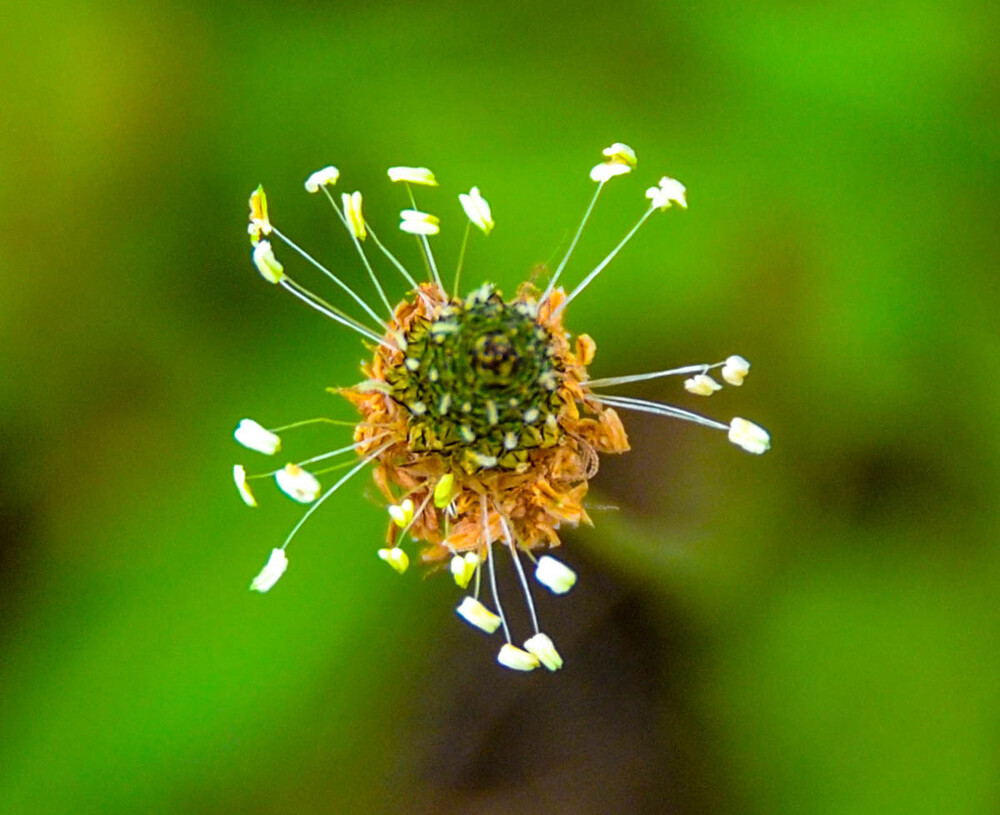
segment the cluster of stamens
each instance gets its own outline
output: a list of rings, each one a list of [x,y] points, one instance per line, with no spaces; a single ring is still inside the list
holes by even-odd
[[[749,371],[749,362],[735,354],[722,362],[595,380],[587,374],[597,346],[585,333],[573,340],[561,325],[565,306],[589,286],[654,212],[687,204],[683,185],[666,177],[645,192],[650,206],[624,238],[568,295],[556,285],[606,182],[635,168],[635,153],[625,145],[615,144],[603,151],[605,159],[590,172],[598,187],[568,250],[542,293],[525,283],[510,301],[488,283],[459,298],[459,281],[471,226],[488,235],[494,225],[490,208],[476,187],[458,198],[468,220],[452,293],[446,292],[427,238],[440,232],[439,218],[418,208],[412,186],[438,186],[433,174],[425,168],[393,167],[389,179],[405,184],[411,206],[401,212],[400,229],[416,237],[431,279],[421,284],[382,243],[363,215],[361,192],[341,195],[340,205],[330,191],[340,174],[331,166],[308,177],[306,190],[324,193],[349,235],[388,315],[384,318],[340,278],[272,226],[262,187],[250,196],[253,261],[264,278],[373,343],[373,358],[363,366],[364,380],[350,388],[335,389],[357,408],[361,419],[351,422],[322,418],[271,429],[243,419],[234,436],[242,445],[270,456],[281,450],[281,432],[316,423],[353,426],[353,443],[252,477],[238,464],[233,475],[245,503],[257,506],[249,481],[271,475],[285,494],[309,507],[250,587],[266,593],[287,569],[285,549],[309,517],[356,473],[373,463],[375,482],[386,498],[390,517],[385,545],[377,554],[396,571],[404,574],[410,562],[403,545],[407,536],[423,544],[421,555],[426,563],[446,563],[455,582],[463,589],[474,586],[455,611],[470,624],[490,634],[502,628],[505,640],[497,660],[510,669],[559,668],[563,662],[550,638],[540,630],[522,556],[533,561],[535,580],[556,594],[568,592],[577,578],[571,568],[547,554],[536,558],[534,551],[559,545],[559,527],[590,521],[582,503],[600,454],[625,452],[629,445],[616,409],[634,410],[679,418],[726,431],[731,442],[754,454],[769,449],[768,433],[741,417],[725,424],[671,405],[603,393],[605,388],[658,377],[688,375],[683,385],[690,393],[707,396],[723,387],[710,373],[717,370],[725,383],[738,387]],[[523,591],[534,631],[521,648],[514,644],[497,589],[494,545],[508,550]],[[366,316],[358,319],[289,278],[271,246],[274,236],[345,291]],[[363,246],[369,238],[404,279],[410,293],[394,308]],[[317,476],[344,468],[349,470],[324,491]],[[492,610],[479,599],[484,567],[491,590]]]

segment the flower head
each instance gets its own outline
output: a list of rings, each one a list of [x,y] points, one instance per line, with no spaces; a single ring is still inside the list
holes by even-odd
[[[647,373],[591,378],[597,343],[587,334],[571,335],[563,322],[567,306],[593,284],[654,211],[687,204],[685,186],[666,176],[646,192],[650,203],[626,236],[567,294],[558,283],[607,180],[637,168],[634,150],[617,142],[603,151],[603,160],[590,172],[598,187],[570,246],[543,290],[525,282],[508,298],[488,281],[460,294],[458,273],[451,291],[445,287],[427,237],[439,233],[439,218],[418,208],[412,186],[436,186],[436,178],[427,168],[393,167],[389,179],[405,184],[409,208],[402,210],[400,228],[416,236],[429,279],[421,282],[382,244],[364,218],[359,191],[336,198],[327,189],[340,175],[332,166],[311,175],[305,185],[311,193],[322,188],[358,253],[384,310],[376,311],[365,298],[271,225],[262,188],[251,196],[250,232],[255,244],[254,263],[263,276],[314,309],[360,335],[370,346],[359,384],[331,389],[355,408],[352,442],[271,472],[248,477],[241,465],[234,468],[234,479],[245,503],[256,505],[247,480],[273,474],[281,491],[309,506],[253,586],[265,592],[284,571],[284,549],[307,520],[345,483],[369,465],[389,512],[385,543],[377,555],[402,574],[411,560],[404,547],[419,546],[421,561],[446,567],[461,590],[473,587],[456,609],[460,617],[487,634],[504,632],[497,662],[514,670],[559,669],[564,662],[549,637],[540,630],[524,561],[559,545],[564,530],[590,520],[583,503],[601,456],[626,452],[630,445],[618,411],[638,411],[681,419],[727,434],[731,442],[756,455],[771,445],[767,431],[742,418],[726,424],[683,408],[607,392],[619,386],[654,378],[683,375],[686,391],[706,396],[724,387],[709,374],[718,368],[726,385],[741,385],[750,364],[741,356]],[[337,304],[312,293],[286,273],[265,237],[272,234],[345,291],[353,302]],[[517,648],[497,588],[496,573],[500,556],[515,569],[534,632]],[[307,424],[346,422],[321,418],[269,430],[247,419],[239,424],[236,440],[256,451],[271,454],[280,449],[278,433]],[[547,554],[540,554],[534,573],[537,582],[555,594],[566,594],[578,580],[573,568]],[[368,236],[406,283],[406,292],[394,307],[361,242]],[[495,224],[488,204],[475,187],[458,197],[471,224],[487,235]],[[348,468],[326,489],[316,476]],[[489,609],[479,597],[484,584],[493,596]],[[466,255],[463,241],[459,270]]]

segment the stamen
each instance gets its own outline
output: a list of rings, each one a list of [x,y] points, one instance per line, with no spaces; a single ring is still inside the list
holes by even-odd
[[[489,533],[487,505],[485,495],[481,495],[481,502],[483,521],[483,532],[489,568],[489,574],[493,599],[504,630],[506,642],[511,643],[510,633],[500,600],[497,588],[494,560],[495,558]],[[477,582],[477,595],[478,593],[478,580]]]
[[[353,230],[349,228],[348,229],[357,252],[386,308],[391,320],[393,314],[393,309],[373,269],[370,264],[359,239]],[[345,217],[338,207],[333,196],[325,185],[322,189],[343,223],[347,226],[347,222]]]
[[[427,236],[423,234],[417,236],[422,248],[425,260],[432,275],[433,282],[443,291],[444,289],[430,246]],[[409,183],[407,181],[406,186],[413,210],[418,210],[414,195]]]
[[[553,312],[553,318],[557,316],[576,296],[580,294],[613,259],[635,234],[657,208],[650,206],[639,220],[619,243],[587,276],[567,297]]]
[[[393,350],[398,350],[394,344],[384,337],[348,316],[310,291],[286,276],[278,283],[284,288],[299,299],[314,309],[337,322],[376,342]]]
[[[391,446],[392,442],[384,445],[374,452],[368,455],[313,503],[296,524],[291,531],[280,548],[284,550],[310,516],[333,494],[346,482]]]
[[[539,634],[539,628],[530,588],[517,552],[517,549],[506,518],[500,513],[500,518],[506,541],[511,553],[526,600],[533,627],[535,634]],[[499,514],[499,506],[497,510]]]
[[[648,373],[588,380],[585,384],[588,388],[595,387],[606,387],[643,381],[669,376],[693,374],[703,374],[710,370],[721,366],[725,363],[718,363],[714,364],[705,364],[691,365],[683,367]]]
[[[539,301],[541,303],[545,301],[555,287],[561,274],[574,250],[585,226],[592,212],[605,183],[607,182],[599,182],[597,187],[574,237],[566,253],[549,282]]]
[[[282,233],[272,226],[272,232],[307,261],[336,283],[354,299],[379,326],[385,327],[384,323],[364,300],[349,286],[333,273]]]
[[[636,398],[601,395],[593,395],[597,401],[608,406],[617,407],[658,415],[681,419],[715,429],[729,431],[730,426],[689,411],[669,405]]]

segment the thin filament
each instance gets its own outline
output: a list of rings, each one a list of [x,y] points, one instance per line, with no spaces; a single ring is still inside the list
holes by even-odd
[[[367,456],[346,474],[329,489],[314,503],[309,508],[299,520],[289,534],[280,548],[284,550],[309,517],[333,494],[345,483],[368,464],[391,446],[392,441]]]
[[[613,407],[617,407],[680,419],[716,429],[729,431],[729,426],[696,413],[664,404],[641,399],[595,394],[594,398],[601,403]]]
[[[553,316],[558,315],[577,295],[581,293],[612,260],[645,222],[656,209],[651,206],[614,249],[587,276],[567,297],[553,312]]]
[[[311,264],[336,283],[356,301],[377,324],[384,327],[384,323],[364,300],[349,286],[333,273],[278,230],[272,226],[272,231],[291,248]]]
[[[500,600],[496,580],[495,567],[494,563],[495,557],[492,548],[492,542],[489,538],[488,519],[486,500],[486,496],[482,494],[481,501],[483,520],[483,531],[489,569],[489,573],[492,593],[494,602],[504,630],[505,637],[507,642],[511,644],[511,638],[510,633]]]
[[[533,601],[528,582],[525,575],[507,519],[501,513],[500,517],[506,541],[511,553],[527,603],[533,627],[534,633],[539,633],[539,627]]]
[[[576,246],[584,228],[592,212],[603,187],[606,182],[600,181],[574,237],[568,249],[545,290],[539,302],[543,302],[548,296],[554,288],[560,276]]]

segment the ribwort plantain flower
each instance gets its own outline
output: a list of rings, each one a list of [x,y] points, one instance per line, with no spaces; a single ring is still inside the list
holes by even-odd
[[[446,290],[428,239],[440,232],[442,219],[418,208],[412,187],[437,186],[437,179],[428,168],[399,166],[387,171],[391,182],[404,184],[408,200],[400,213],[400,229],[415,236],[430,278],[420,283],[382,243],[362,213],[362,193],[333,194],[341,172],[331,165],[308,176],[306,190],[324,195],[348,233],[384,309],[382,313],[273,225],[262,186],[250,195],[250,232],[253,262],[265,279],[367,340],[371,354],[362,366],[363,380],[350,387],[330,389],[352,404],[360,417],[352,423],[322,418],[269,429],[248,419],[241,422],[235,437],[246,447],[269,456],[281,450],[281,432],[316,423],[353,426],[353,443],[250,477],[241,464],[234,467],[234,481],[245,503],[256,506],[250,480],[273,475],[282,492],[308,507],[251,588],[266,592],[286,569],[285,549],[306,521],[347,481],[370,464],[389,513],[385,543],[376,553],[401,575],[408,568],[407,538],[421,545],[421,561],[447,567],[459,588],[474,587],[455,609],[463,619],[487,634],[504,631],[497,662],[513,670],[560,669],[564,663],[551,639],[540,630],[522,556],[535,562],[535,579],[555,594],[566,594],[578,579],[573,569],[549,555],[534,554],[560,545],[559,529],[590,521],[583,502],[601,455],[626,452],[630,446],[617,410],[637,411],[678,418],[727,433],[730,442],[755,455],[767,451],[771,441],[764,428],[738,417],[726,424],[671,405],[607,393],[609,388],[662,377],[683,375],[688,392],[707,397],[724,387],[708,373],[716,369],[726,385],[741,386],[751,366],[743,357],[652,372],[595,379],[588,374],[597,347],[588,334],[570,335],[562,323],[566,307],[590,285],[654,213],[687,204],[685,186],[666,175],[646,191],[648,206],[626,236],[567,294],[558,283],[606,183],[635,170],[638,160],[630,147],[617,142],[603,151],[604,160],[590,171],[597,188],[566,253],[542,291],[525,282],[509,300],[487,282],[460,296],[460,275],[472,226],[487,236],[495,226],[491,208],[477,186],[457,197],[467,220],[453,288]],[[524,593],[533,631],[522,648],[515,645],[496,586],[497,548],[508,552]],[[278,241],[346,292],[363,316],[353,316],[302,286],[286,273],[271,244]],[[408,293],[393,307],[365,249],[373,245],[405,282]],[[343,467],[349,470],[325,489],[318,477]],[[492,610],[480,598],[484,571],[490,587]]]

